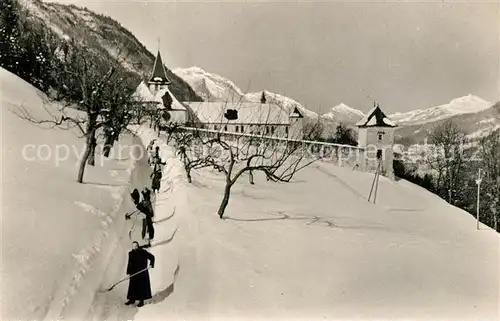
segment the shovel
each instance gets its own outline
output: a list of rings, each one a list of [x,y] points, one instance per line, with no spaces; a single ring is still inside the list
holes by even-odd
[[[151,268],[149,267],[146,268],[137,272],[122,279],[114,284],[109,288],[105,290],[101,290],[98,292],[108,292],[112,290],[115,286],[129,279],[134,276],[139,274]]]

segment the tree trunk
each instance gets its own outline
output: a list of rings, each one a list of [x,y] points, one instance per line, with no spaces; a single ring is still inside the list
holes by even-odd
[[[231,184],[230,182],[226,182],[226,184],[224,192],[224,196],[220,206],[218,212],[219,217],[222,219],[226,208],[229,202],[231,188]]]
[[[87,161],[88,160],[91,153],[91,138],[89,137],[87,137],[86,145],[84,154],[83,155],[81,161],[80,159],[80,163],[77,181],[78,183],[82,183],[85,169]]]
[[[191,168],[186,164],[184,164],[184,169],[186,172],[186,176],[188,180],[188,181],[190,184],[194,181],[193,180],[191,177]]]
[[[95,166],[95,152],[97,144],[97,141],[95,137],[95,131],[92,131],[90,135],[90,151],[88,159],[88,165],[93,166]]]
[[[112,147],[113,147],[115,139],[116,138],[111,135],[108,135],[106,138],[105,145],[104,143],[103,153],[104,157],[108,158]]]

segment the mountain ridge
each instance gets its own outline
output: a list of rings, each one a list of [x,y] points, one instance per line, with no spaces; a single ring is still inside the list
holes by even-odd
[[[13,4],[17,11],[17,20],[12,22],[16,24],[22,36],[23,26],[27,25],[38,28],[43,28],[46,34],[53,36],[50,41],[57,39],[57,43],[51,43],[50,46],[59,47],[64,41],[71,46],[90,47],[92,53],[96,59],[103,59],[111,65],[121,65],[123,75],[133,84],[138,85],[141,79],[147,79],[153,67],[155,56],[128,30],[115,20],[108,16],[96,13],[86,8],[70,4],[64,4],[49,2],[44,2],[40,0],[3,0]],[[180,99],[185,100],[200,101],[201,99],[189,85],[184,80],[173,73],[166,65],[165,68],[168,76],[172,83],[170,88],[174,95]],[[74,42],[68,41],[74,38]]]
[[[433,128],[448,119],[458,123],[470,137],[476,137],[500,126],[500,115],[492,104],[476,96],[470,94],[453,99],[448,103],[423,109],[419,109],[403,113],[394,113],[388,116],[392,120],[398,124],[396,131],[396,142],[406,141],[411,142],[423,142]],[[242,90],[232,81],[222,76],[208,72],[197,66],[186,68],[177,68],[172,70],[190,84],[197,93],[209,101],[230,101],[236,104],[239,100],[256,102],[260,101],[262,92],[244,94]],[[337,124],[342,123],[354,130],[355,125],[365,114],[361,111],[348,106],[344,103],[333,106],[329,111],[321,115],[309,110],[298,102],[288,97],[264,90],[267,100],[289,109],[296,107],[306,115],[313,124],[316,120],[322,122],[325,128],[323,132],[324,136],[331,136]]]
[[[453,99],[448,103],[441,105],[434,106],[424,109],[418,109],[403,113],[399,112],[389,115],[389,118],[401,125],[414,125],[423,124],[453,117],[458,115],[475,113],[483,111],[493,106],[493,103],[486,101],[475,95],[471,94]]]

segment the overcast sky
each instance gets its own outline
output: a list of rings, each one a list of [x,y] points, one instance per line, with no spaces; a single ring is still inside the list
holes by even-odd
[[[73,3],[110,16],[130,30],[154,53],[157,49],[157,38],[161,37],[161,53],[168,68],[196,66],[231,79],[244,91],[259,91],[264,89],[291,97],[311,110],[323,112],[342,102],[365,112],[371,108],[375,99],[389,113],[433,106],[446,103],[454,98],[470,94],[476,95],[488,101],[498,101],[500,94],[500,2],[453,2],[443,0],[411,2],[362,2],[348,3],[340,1],[292,2],[277,1],[269,2],[196,1],[182,2],[170,1],[58,0],[58,2]]]

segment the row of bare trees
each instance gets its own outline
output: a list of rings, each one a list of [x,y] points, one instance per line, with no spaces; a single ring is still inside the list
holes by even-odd
[[[316,141],[346,145],[357,146],[358,143],[355,131],[346,124],[342,123],[334,124],[323,121],[319,116],[316,120],[309,120],[305,122],[304,127],[304,139],[311,141]],[[333,127],[335,130],[333,131]]]
[[[75,43],[76,40],[61,40],[54,50],[57,58],[52,61],[52,83],[51,90],[54,94],[50,97],[45,108],[47,116],[43,118],[33,116],[27,108],[23,107],[16,111],[18,116],[35,124],[43,126],[47,125],[64,129],[77,129],[81,138],[85,140],[85,150],[80,161],[77,179],[82,184],[86,165],[95,166],[95,153],[99,143],[103,145],[103,156],[108,157],[114,144],[122,133],[129,131],[128,126],[133,122],[140,124],[144,118],[142,102],[135,95],[134,83],[137,84],[137,79],[131,79],[124,71],[122,66],[118,63],[111,65],[103,59],[97,59],[92,48]],[[57,101],[58,110],[54,111],[49,105],[53,105]]]
[[[204,168],[211,168],[225,176],[225,180],[223,195],[218,211],[218,216],[222,219],[229,202],[232,188],[241,177],[248,176],[248,184],[255,184],[254,174],[259,172],[264,174],[267,181],[276,182],[289,182],[297,172],[319,159],[311,156],[301,143],[283,140],[274,140],[258,135],[235,136],[231,138],[221,133],[212,132],[197,128],[186,128],[175,125],[167,128],[167,141],[175,146],[178,154],[183,163],[188,181],[192,182],[192,171]]]
[[[480,194],[480,217],[482,222],[499,231],[500,209],[500,129],[495,130],[475,141],[468,137],[464,131],[450,120],[432,129],[430,136],[430,143],[432,147],[425,152],[426,157],[425,161],[432,173],[434,192],[449,202],[474,214],[477,210],[476,181],[480,168],[482,172],[482,180]]]

